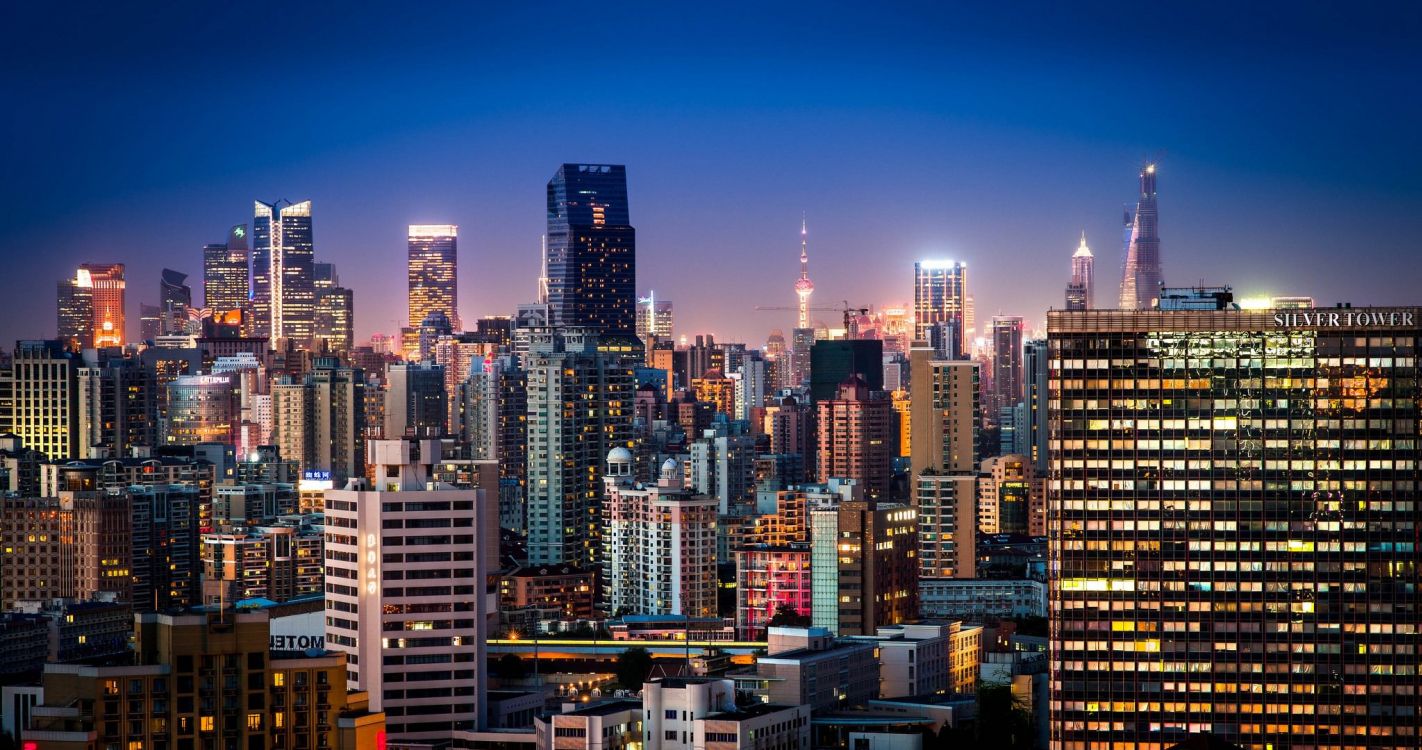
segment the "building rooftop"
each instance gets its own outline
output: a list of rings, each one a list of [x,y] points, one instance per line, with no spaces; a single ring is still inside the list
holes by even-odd
[[[715,713],[705,716],[706,720],[718,720],[743,721],[797,707],[788,705],[768,703],[754,703],[732,711]]]
[[[598,703],[594,703],[576,710],[554,715],[577,716],[605,716],[629,710],[641,710],[642,706],[641,701],[621,699],[615,699]]]

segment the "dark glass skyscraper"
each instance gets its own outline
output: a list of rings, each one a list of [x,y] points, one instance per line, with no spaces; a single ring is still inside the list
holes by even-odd
[[[599,330],[604,336],[635,337],[635,230],[630,224],[625,167],[621,165],[563,164],[547,186],[547,222],[549,302],[555,324]]]
[[[314,250],[313,246],[311,201],[294,204],[283,200],[269,204],[258,201],[254,205],[253,294],[253,311],[257,335],[293,339],[298,346],[309,346],[313,333],[315,298],[313,278]]]
[[[166,334],[180,334],[187,330],[188,310],[192,304],[191,288],[185,283],[187,275],[176,270],[164,268],[161,273],[160,282],[161,333]]]
[[[1419,308],[1367,308],[1235,310],[1211,293],[1198,306],[1164,311],[1049,311],[1050,405],[1049,546],[1051,747],[1057,750],[1169,747],[1205,731],[1245,748],[1418,748],[1419,671],[1419,459]]]

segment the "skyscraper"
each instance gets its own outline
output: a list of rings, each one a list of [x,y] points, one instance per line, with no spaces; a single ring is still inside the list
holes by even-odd
[[[919,557],[923,577],[973,577],[976,560],[976,486],[980,424],[979,364],[973,361],[936,359],[936,352],[924,342],[916,342],[910,352],[910,378],[911,484],[919,521]]]
[[[445,384],[443,367],[430,363],[391,364],[387,370],[388,389],[385,394],[384,435],[388,440],[406,437],[436,437],[445,434],[448,428],[448,395]]]
[[[996,416],[1003,408],[1011,408],[1023,400],[1022,375],[1023,335],[1024,321],[1020,316],[994,316],[992,320],[993,366],[990,401],[986,405],[988,414]]]
[[[1049,312],[1052,456],[1048,495],[1050,643],[1050,734],[1053,748],[1168,747],[1202,731],[1245,748],[1415,748],[1419,746],[1419,588],[1422,584],[1416,535],[1419,395],[1415,354],[1422,335],[1420,308],[1343,308],[1312,310],[1232,310],[1229,299],[1207,295],[1191,310]]]
[[[311,202],[292,203],[282,200],[270,204],[259,201],[254,202],[254,235],[252,301],[255,330],[259,336],[292,339],[298,348],[309,347],[313,333],[315,297],[313,275],[314,253]]]
[[[162,319],[160,330],[165,335],[186,333],[189,328],[189,309],[192,305],[191,289],[186,283],[187,274],[166,268],[161,271],[160,282],[160,304]]]
[[[155,369],[135,358],[106,357],[101,353],[97,362],[86,363],[78,372],[77,458],[91,458],[103,454],[110,456],[127,456],[134,447],[156,447],[159,443],[158,407],[159,391]]]
[[[931,329],[936,325],[950,322],[956,324],[956,341],[944,343],[939,351],[965,352],[965,338],[969,327],[967,317],[967,286],[966,265],[960,262],[947,260],[924,260],[915,263],[915,340],[932,341]]]
[[[1094,308],[1094,257],[1086,243],[1084,230],[1079,245],[1073,256],[1071,263],[1072,273],[1066,292],[1066,310],[1082,310]]]
[[[204,305],[214,317],[236,310],[246,310],[249,305],[250,289],[247,229],[245,224],[232,226],[226,244],[208,244],[203,247],[204,275]]]
[[[418,329],[432,312],[439,311],[449,320],[454,330],[461,329],[458,311],[457,268],[457,225],[409,225],[407,242],[408,310],[407,327],[413,333],[404,333],[402,344],[406,358],[413,359],[418,345]]]
[[[1147,164],[1140,173],[1140,194],[1134,215],[1121,283],[1119,307],[1123,310],[1143,310],[1151,308],[1153,302],[1158,296],[1162,278],[1159,240],[1157,223],[1156,164]]]
[[[317,358],[314,368],[300,381],[272,385],[273,434],[271,438],[284,459],[299,461],[304,471],[329,471],[335,486],[344,486],[346,480],[364,474],[365,442],[364,437],[366,381],[362,369],[342,367],[336,358]]]
[[[57,336],[66,348],[75,352],[94,347],[93,326],[94,317],[92,284],[80,283],[83,279],[82,274],[74,279],[68,279],[58,282],[57,295]]]
[[[1037,476],[1046,477],[1048,469],[1048,449],[1049,411],[1048,368],[1050,357],[1046,339],[1032,339],[1024,344],[1024,393],[1027,410],[1026,421],[1025,453],[1031,459]]]
[[[670,300],[656,299],[654,290],[646,297],[638,299],[636,311],[636,335],[645,341],[652,336],[662,340],[671,340],[673,336],[673,305]]]
[[[892,427],[892,408],[886,393],[880,390],[871,390],[862,377],[854,374],[842,382],[834,398],[820,401],[816,404],[818,437],[816,450],[817,478],[822,483],[834,478],[854,479],[864,487],[867,499],[876,500],[887,498],[892,472],[890,462],[890,446]]]
[[[632,227],[627,205],[627,168],[619,164],[563,164],[548,182],[548,301],[555,324],[594,329],[613,336],[633,336],[636,331],[636,309],[637,233]]]
[[[603,461],[613,447],[632,448],[633,401],[636,387],[632,368],[597,350],[597,334],[583,329],[531,328],[530,349],[525,360],[527,404],[527,547],[530,564],[571,563],[585,568],[598,564],[599,505],[602,487],[597,478]]]
[[[326,289],[318,289],[315,315],[314,338],[323,346],[316,347],[332,354],[344,354],[352,349],[354,341],[354,308],[353,291],[347,288],[336,286]]]
[[[78,355],[66,350],[63,342],[55,340],[29,340],[17,342],[10,379],[11,395],[10,414],[6,415],[11,430],[21,438],[25,447],[39,451],[51,460],[62,460],[77,456],[79,445],[78,416],[78,371],[82,363]]]
[[[59,336],[68,343],[99,348],[124,345],[125,339],[125,264],[86,264],[79,265],[74,280],[60,282],[58,299]],[[90,317],[86,331],[81,324],[86,304]]]

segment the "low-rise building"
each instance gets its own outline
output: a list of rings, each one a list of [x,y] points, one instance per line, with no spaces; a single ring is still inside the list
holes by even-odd
[[[759,697],[763,702],[787,705],[807,705],[814,711],[832,711],[859,705],[879,696],[879,666],[873,644],[861,641],[837,640],[824,628],[795,628],[771,627],[768,631],[768,656],[758,658],[754,673],[735,675],[738,688]]]
[[[877,650],[880,672],[879,696],[886,698],[947,693],[949,689],[949,656],[950,628],[960,627],[960,623],[945,624],[922,623],[879,627],[875,636],[854,636],[847,639],[872,644]]]
[[[1011,619],[1029,617],[1045,617],[1047,613],[1047,588],[1045,582],[1023,579],[1000,580],[932,578],[919,580],[920,606],[922,615],[927,618],[960,620],[980,622],[995,619]]]
[[[568,564],[556,564],[519,567],[503,575],[500,581],[500,614],[510,614],[525,609],[556,610],[563,618],[590,619],[594,616],[594,599],[595,577],[593,572]]]
[[[330,652],[269,652],[269,624],[266,612],[230,612],[212,614],[144,614],[137,617],[135,663],[120,665],[48,664],[43,675],[44,703],[33,708],[25,739],[49,750],[88,750],[95,747],[157,748],[162,746],[201,747],[221,741],[241,747],[359,750],[375,746],[384,733],[384,714],[367,712],[365,693],[347,693],[345,654]]]

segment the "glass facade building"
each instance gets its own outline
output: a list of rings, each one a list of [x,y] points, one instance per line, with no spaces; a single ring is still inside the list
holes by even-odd
[[[943,343],[942,351],[957,353],[966,351],[963,338],[972,327],[971,321],[967,320],[968,310],[966,265],[960,262],[945,260],[923,260],[915,263],[915,340],[928,341],[932,338],[931,329],[940,324],[953,322],[957,327],[949,325],[947,330],[956,330],[957,341]]]
[[[310,200],[294,204],[284,200],[269,204],[258,201],[254,203],[252,303],[257,335],[292,339],[301,347],[309,346],[313,334],[315,306],[315,291],[313,277],[314,251]]]
[[[215,316],[247,308],[250,292],[247,228],[243,223],[232,227],[226,244],[206,244],[203,249],[204,271],[204,306]]]
[[[1051,615],[1050,746],[1059,750],[1168,748],[1192,733],[1209,732],[1246,748],[1414,748],[1419,746],[1418,526],[1419,392],[1416,354],[1422,308],[1338,308],[1319,310],[1054,311],[1049,314],[1050,464],[1048,517]]]
[[[597,329],[609,335],[630,337],[635,334],[635,230],[630,224],[625,167],[620,165],[563,164],[547,185],[547,230],[548,300],[555,325]]]
[[[438,311],[446,317],[455,331],[461,328],[458,313],[457,274],[457,225],[408,225],[408,252],[407,264],[408,286],[408,327],[417,330],[431,313]],[[418,337],[412,342],[406,342],[406,357],[411,360],[415,353],[408,344],[413,343],[418,347]]]

